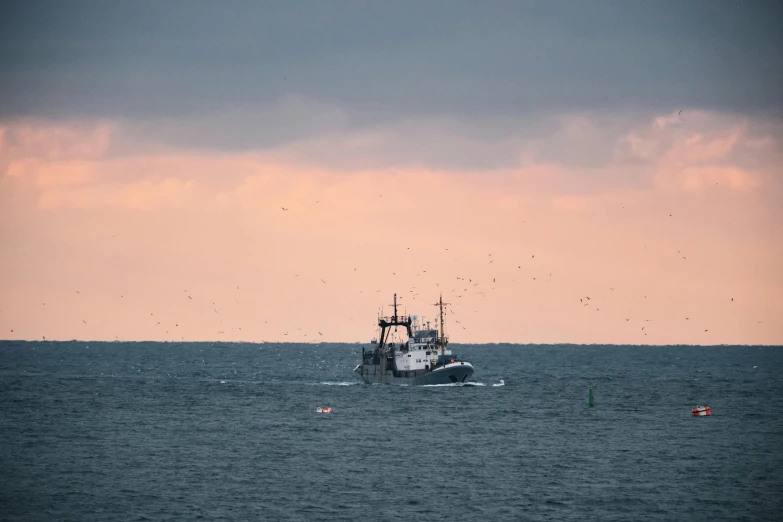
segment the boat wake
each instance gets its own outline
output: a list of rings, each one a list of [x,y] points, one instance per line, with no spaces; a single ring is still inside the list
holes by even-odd
[[[467,382],[463,383],[458,382],[458,383],[431,384],[420,385],[417,387],[483,387],[487,385],[479,382]]]
[[[502,379],[497,383],[491,385],[494,387],[498,387],[505,386],[505,383],[503,379]]]

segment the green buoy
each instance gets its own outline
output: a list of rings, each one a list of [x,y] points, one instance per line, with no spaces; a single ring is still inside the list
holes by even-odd
[[[594,405],[594,396],[592,387],[589,387],[588,403],[589,407],[593,407]]]

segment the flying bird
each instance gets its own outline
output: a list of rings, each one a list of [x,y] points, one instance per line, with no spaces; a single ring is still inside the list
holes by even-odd
[[[282,207],[280,208],[284,211],[287,211],[288,209],[284,207]]]

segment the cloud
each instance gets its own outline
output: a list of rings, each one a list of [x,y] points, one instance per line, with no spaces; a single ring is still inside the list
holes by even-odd
[[[762,113],[783,108],[779,94],[783,89],[783,73],[768,64],[780,62],[782,9],[772,4],[717,5],[707,0],[678,3],[576,5],[545,2],[506,2],[493,6],[458,0],[445,7],[419,2],[370,2],[357,6],[351,2],[288,2],[277,6],[237,3],[229,10],[206,1],[155,3],[145,7],[105,5],[93,2],[10,4],[0,7],[0,27],[5,43],[0,52],[0,117],[146,119],[240,111],[249,106],[267,106],[289,95],[328,100],[364,113],[373,110],[383,123],[413,116],[529,115],[541,112],[566,113],[644,108],[659,112],[691,107],[726,112]]]
[[[137,208],[182,204],[194,196],[206,204],[238,202],[252,206],[258,199],[295,202],[316,201],[319,193],[338,192],[350,184],[379,192],[395,178],[407,188],[400,193],[415,194],[430,182],[475,191],[485,186],[552,197],[556,208],[584,211],[582,196],[653,188],[694,191],[717,185],[725,189],[746,191],[779,183],[782,129],[764,120],[691,110],[666,125],[660,125],[661,116],[585,113],[557,115],[521,122],[511,118],[419,118],[361,130],[343,125],[349,118],[339,108],[305,102],[287,107],[307,119],[307,106],[318,108],[315,118],[339,123],[308,138],[253,150],[228,151],[200,149],[154,140],[155,126],[142,134],[137,124],[117,121],[78,122],[71,125],[26,119],[2,126],[0,157],[5,159],[6,175],[40,191],[41,209],[116,205]],[[171,121],[163,134],[175,135],[190,124]],[[353,204],[363,208],[367,204],[358,193]]]

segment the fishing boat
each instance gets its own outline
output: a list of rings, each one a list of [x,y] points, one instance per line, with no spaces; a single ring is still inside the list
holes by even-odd
[[[374,349],[362,349],[362,361],[353,369],[365,383],[372,384],[428,385],[465,383],[475,370],[470,362],[462,360],[447,347],[449,340],[445,335],[444,322],[444,305],[441,294],[438,304],[440,315],[439,330],[430,328],[429,323],[420,326],[416,316],[397,315],[397,294],[394,294],[393,315],[389,317],[379,316],[380,341]],[[404,327],[407,335],[407,341],[396,344],[388,341],[393,327],[396,332],[399,327]]]

